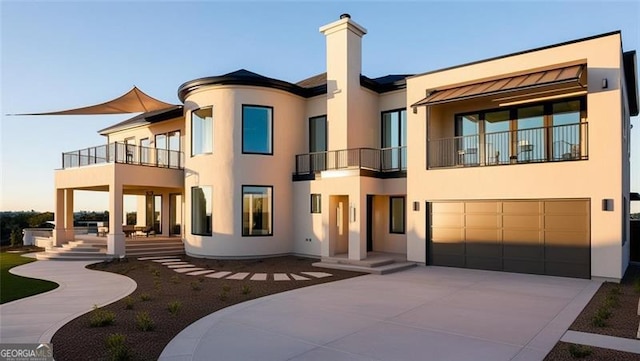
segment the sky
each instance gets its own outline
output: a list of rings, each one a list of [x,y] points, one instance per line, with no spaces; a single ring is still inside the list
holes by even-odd
[[[9,116],[5,114],[44,112],[96,104],[119,96],[135,85],[148,94],[166,102],[178,104],[177,89],[182,83],[201,77],[219,75],[243,68],[269,77],[295,82],[325,71],[325,40],[317,28],[338,19],[345,12],[369,31],[363,39],[363,73],[370,77],[397,74],[419,73],[617,30],[621,30],[624,50],[640,50],[640,3],[636,1],[608,2],[561,1],[437,2],[430,1],[394,2],[335,1],[307,2],[240,1],[226,2],[111,1],[38,2],[0,0],[0,114],[0,210],[54,211],[54,170],[61,168],[61,153],[103,144],[107,141],[96,131],[128,118],[132,115],[88,116]],[[640,192],[640,118],[632,119],[632,191]],[[106,210],[108,205],[106,195],[88,196],[76,195],[75,210]]]

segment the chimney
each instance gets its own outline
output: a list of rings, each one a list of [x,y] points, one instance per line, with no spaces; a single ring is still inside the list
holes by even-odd
[[[352,20],[349,14],[342,14],[338,20],[322,27],[318,30],[326,37],[327,104],[328,138],[328,150],[348,149],[348,135],[348,123],[350,118],[358,117],[357,112],[357,103],[360,90],[360,78],[362,66],[362,36],[367,33],[366,29]]]

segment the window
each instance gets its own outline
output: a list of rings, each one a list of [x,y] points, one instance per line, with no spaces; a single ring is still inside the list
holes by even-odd
[[[311,206],[311,213],[321,213],[321,194],[311,194],[310,200]]]
[[[208,186],[203,186],[201,187],[192,187],[191,192],[191,216],[192,220],[191,225],[191,232],[193,235],[212,236],[212,188]]]
[[[243,105],[242,110],[242,152],[249,154],[273,154],[273,134],[272,130],[273,126],[273,108],[263,106],[247,105]]]
[[[191,116],[191,156],[202,154],[212,153],[213,149],[213,120],[212,107],[206,107],[208,108],[203,108],[192,111]]]
[[[382,135],[381,146],[383,149],[383,164],[385,169],[406,169],[406,151],[402,147],[406,146],[407,142],[406,123],[406,109],[387,111],[382,113]]]
[[[405,234],[405,197],[390,197],[390,233],[394,233]]]
[[[586,98],[568,99],[520,106],[496,110],[490,110],[456,115],[455,136],[451,144],[436,144],[442,147],[454,147],[456,152],[454,165],[488,165],[582,159],[587,159],[586,148]],[[443,158],[442,163],[451,164],[450,158]]]
[[[313,153],[310,157],[310,170],[313,172],[321,171],[326,169],[326,161],[327,141],[327,119],[326,115],[309,118],[309,152]]]
[[[141,164],[148,165],[150,164],[151,158],[151,143],[149,138],[144,138],[140,140],[140,160]]]
[[[242,236],[272,236],[272,194],[273,188],[270,186],[242,186]]]

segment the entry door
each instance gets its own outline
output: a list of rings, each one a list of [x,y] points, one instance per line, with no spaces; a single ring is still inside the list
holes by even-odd
[[[367,195],[366,213],[367,241],[367,252],[373,252],[373,205],[374,195]]]
[[[348,196],[330,196],[330,212],[329,216],[330,246],[330,255],[341,254],[348,253],[348,210],[349,207],[348,202]]]

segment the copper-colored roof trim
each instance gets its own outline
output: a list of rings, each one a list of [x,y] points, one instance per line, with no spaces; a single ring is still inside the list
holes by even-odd
[[[541,71],[494,80],[481,82],[447,89],[433,91],[423,99],[413,104],[412,107],[427,105],[432,105],[445,103],[479,97],[532,88],[547,87],[562,85],[586,87],[586,64],[578,64],[564,67]]]

